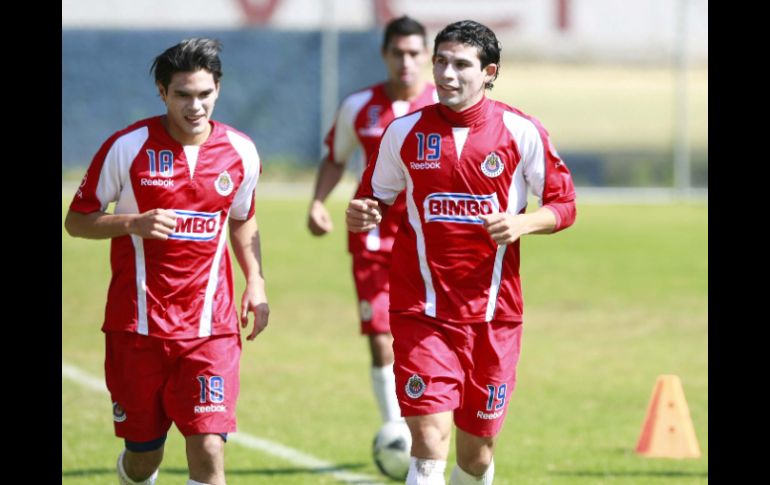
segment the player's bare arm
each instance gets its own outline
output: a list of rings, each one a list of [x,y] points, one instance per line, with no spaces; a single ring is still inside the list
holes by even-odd
[[[369,231],[375,228],[382,220],[382,215],[378,201],[374,199],[363,198],[361,199],[354,199],[350,201],[346,213],[346,222],[348,230],[355,233]]]
[[[489,233],[493,240],[500,245],[512,244],[522,236],[528,234],[550,234],[556,226],[557,221],[553,212],[546,207],[542,207],[535,212],[515,215],[501,212],[482,215],[480,216],[484,223],[484,227]]]
[[[319,166],[316,184],[308,215],[308,227],[311,233],[316,236],[321,236],[333,230],[333,225],[331,217],[324,204],[325,200],[341,179],[345,169],[345,165],[328,160],[324,160]]]
[[[85,214],[70,210],[65,218],[65,228],[71,236],[92,239],[107,239],[132,234],[147,239],[167,240],[169,236],[175,231],[177,214],[173,211],[165,209],[153,209],[140,214],[111,214],[99,211]]]
[[[242,328],[247,328],[249,323],[249,313],[254,314],[254,325],[252,332],[248,335],[247,340],[254,340],[258,334],[264,330],[268,323],[269,315],[269,307],[265,290],[265,284],[262,272],[261,247],[257,221],[253,217],[244,221],[230,219],[230,234],[231,244],[237,260],[246,278],[246,288],[242,296],[240,316]]]

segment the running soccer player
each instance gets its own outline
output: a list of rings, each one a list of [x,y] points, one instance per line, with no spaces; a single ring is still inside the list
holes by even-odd
[[[390,305],[398,398],[413,439],[407,484],[443,484],[453,422],[456,427],[457,464],[451,474],[450,484],[491,484],[494,476],[493,447],[504,421],[515,384],[522,330],[523,305],[519,273],[519,239],[526,234],[550,234],[573,225],[576,213],[574,188],[570,173],[549,140],[548,133],[535,118],[485,96],[500,70],[500,45],[494,33],[484,25],[468,20],[447,25],[434,39],[433,74],[440,102],[392,122],[384,133],[376,160],[368,165],[356,198],[349,203],[346,221],[350,232],[370,231],[382,218],[382,212],[406,188],[407,215],[398,231],[393,248]],[[526,214],[527,190],[540,199],[541,208]]]
[[[320,236],[332,231],[332,221],[324,202],[341,178],[349,159],[357,153],[362,153],[365,158],[364,166],[376,151],[385,128],[392,120],[424,106],[437,102],[435,87],[422,79],[422,70],[428,58],[425,28],[416,20],[403,16],[388,23],[385,29],[381,55],[388,72],[388,79],[384,82],[351,94],[341,104],[334,124],[325,140],[328,152],[318,168],[317,180],[308,215],[308,227],[312,234]],[[388,303],[388,280],[391,250],[399,222],[405,211],[404,196],[399,196],[388,215],[379,226],[360,234],[349,233],[348,248],[352,256],[352,271],[358,297],[361,333],[368,336],[372,362],[371,375],[374,394],[383,422],[401,420],[395,389],[392,342],[389,326]]]
[[[126,448],[118,456],[117,473],[121,484],[154,484],[161,461],[168,429],[173,422],[185,437],[189,476],[188,485],[225,485],[224,446],[228,432],[236,431],[236,402],[239,394],[240,328],[249,326],[249,313],[254,314],[254,326],[247,339],[252,341],[267,325],[269,311],[262,272],[259,234],[254,212],[254,194],[261,167],[257,151],[249,136],[210,118],[220,91],[220,42],[211,39],[195,38],[182,41],[156,57],[152,66],[159,95],[167,109],[165,115],[144,119],[112,135],[97,152],[71,204],[64,224],[69,235],[93,239],[111,238],[112,277],[108,293],[103,331],[106,339],[106,383],[111,395],[115,435],[124,439]],[[227,245],[227,234],[247,283],[238,311],[233,300],[233,276]],[[114,214],[105,212],[110,202],[116,202]]]

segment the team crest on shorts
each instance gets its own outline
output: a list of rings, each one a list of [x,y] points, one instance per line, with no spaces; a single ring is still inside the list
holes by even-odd
[[[121,422],[125,421],[127,417],[125,411],[122,407],[118,402],[113,402],[113,420],[116,422]]]
[[[215,182],[215,188],[218,194],[222,196],[227,196],[232,192],[234,185],[228,171],[224,171],[219,174]]]
[[[405,388],[407,394],[410,398],[415,399],[421,397],[424,393],[426,388],[426,384],[420,376],[414,373],[409,379]]]
[[[360,318],[364,321],[368,321],[372,319],[373,313],[372,307],[368,300],[360,300]]]
[[[487,156],[483,162],[480,167],[483,173],[488,177],[493,178],[498,176],[502,173],[504,169],[504,165],[501,159],[495,152],[490,152]]]

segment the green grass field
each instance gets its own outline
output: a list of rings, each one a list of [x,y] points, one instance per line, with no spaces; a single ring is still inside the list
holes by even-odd
[[[708,457],[707,204],[635,205],[595,205],[579,202],[576,226],[555,236],[527,236],[522,245],[526,322],[517,386],[496,453],[496,484],[683,484],[708,482]],[[337,225],[332,235],[315,240],[304,227],[308,197],[265,198],[258,195],[257,215],[262,233],[263,255],[271,309],[270,327],[254,342],[244,342],[241,391],[238,407],[239,430],[290,446],[352,472],[378,476],[370,457],[370,443],[380,422],[370,388],[366,342],[358,333],[356,307],[344,238],[343,193],[329,203]],[[107,241],[74,240],[62,232],[62,359],[101,379],[103,375],[103,341],[100,329],[109,277]],[[114,461],[123,443],[113,436],[109,397],[62,378],[62,484],[115,484]],[[643,459],[633,452],[656,378],[662,374],[677,374],[682,380],[703,456],[696,460]],[[329,474],[290,463],[231,442],[227,447],[228,484],[303,484],[338,483]],[[183,483],[187,476],[182,437],[172,428],[159,483]],[[63,191],[62,218],[73,194]]]

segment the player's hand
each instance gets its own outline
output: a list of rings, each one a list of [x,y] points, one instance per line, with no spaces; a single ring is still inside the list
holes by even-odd
[[[264,289],[264,283],[255,283],[253,284],[248,284],[242,298],[240,319],[242,328],[247,328],[249,321],[249,313],[254,313],[254,328],[247,338],[247,340],[254,340],[258,334],[262,332],[266,327],[268,323],[269,313],[269,307]]]
[[[314,200],[311,204],[309,212],[307,225],[311,233],[316,236],[321,236],[331,231],[333,228],[332,220],[328,211],[322,202],[318,200]]]
[[[525,215],[516,215],[501,212],[479,215],[483,222],[483,226],[488,232],[492,239],[499,245],[505,245],[513,243],[525,234]]]
[[[348,230],[355,233],[369,231],[375,228],[381,222],[382,218],[378,202],[373,199],[353,199],[350,202],[346,211],[346,222]]]
[[[152,239],[167,240],[169,235],[173,233],[176,227],[176,220],[177,216],[174,211],[165,209],[153,209],[140,214],[132,219],[128,225],[128,232],[147,239]]]

